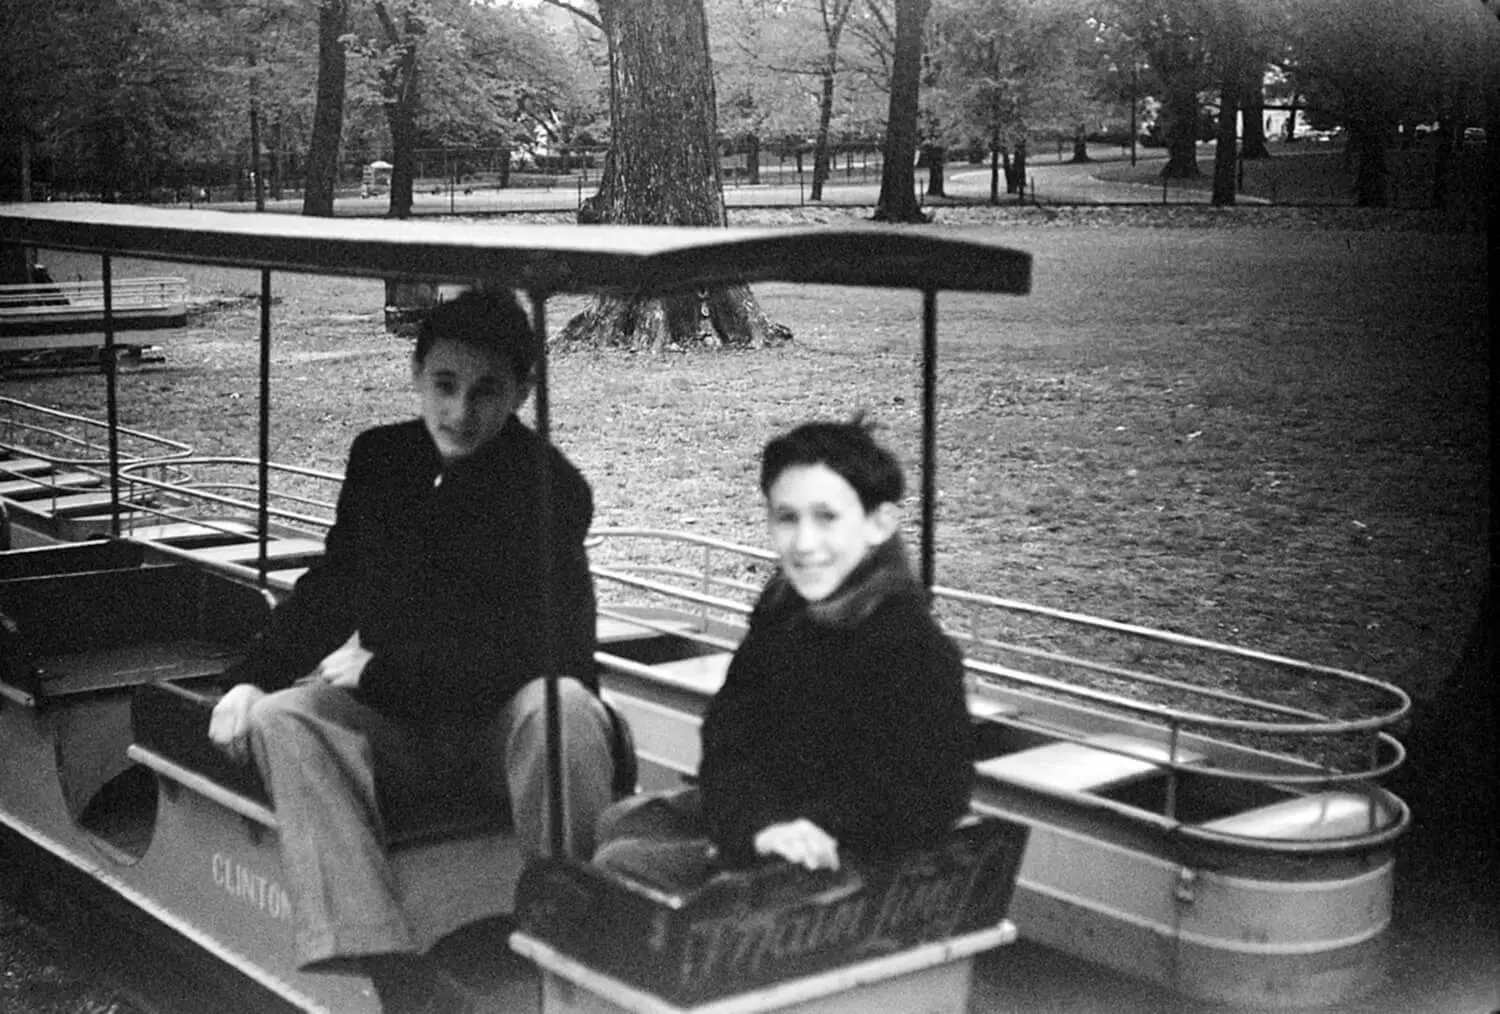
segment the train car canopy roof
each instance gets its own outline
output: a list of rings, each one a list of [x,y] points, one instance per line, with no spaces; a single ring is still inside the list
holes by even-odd
[[[914,289],[1025,294],[1030,289],[1031,255],[1001,245],[955,238],[921,227],[791,228],[736,228],[637,226],[558,227],[541,225],[318,218],[69,202],[0,205],[0,242],[134,257],[325,274],[436,280],[498,279],[535,294],[607,292],[664,293],[726,283],[773,281]]]

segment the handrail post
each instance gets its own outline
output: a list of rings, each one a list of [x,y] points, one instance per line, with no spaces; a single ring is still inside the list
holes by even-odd
[[[935,581],[935,516],[937,491],[936,476],[936,356],[937,350],[936,291],[929,287],[923,289],[923,360],[922,383],[923,410],[922,455],[923,460],[922,487],[921,577],[924,587],[930,594]]]
[[[702,548],[702,567],[700,577],[700,590],[705,597],[710,594],[711,586],[710,576],[712,559],[712,548],[706,544]],[[707,631],[709,621],[708,606],[706,602],[700,604],[699,614],[702,630]]]
[[[1169,820],[1176,820],[1176,815],[1179,773],[1177,763],[1180,728],[1180,723],[1174,719],[1169,723],[1168,757],[1168,772],[1164,810],[1164,816]]]
[[[545,721],[547,752],[549,852],[555,858],[565,857],[568,843],[565,821],[566,809],[562,779],[563,769],[560,688],[553,655],[554,609],[552,590],[552,557],[550,503],[550,407],[545,296],[530,291],[534,329],[538,343],[534,382],[534,409],[538,444],[537,455],[538,556],[542,561],[541,612],[545,635],[541,638],[545,696]]]
[[[259,488],[257,525],[259,532],[257,567],[259,588],[264,589],[268,586],[269,496],[270,414],[271,322],[270,310],[271,300],[271,270],[263,267],[261,282],[260,331],[260,397],[258,480]]]
[[[114,324],[112,293],[112,256],[104,253],[101,268],[104,303],[104,369],[106,380],[106,393],[108,432],[108,454],[110,470],[110,533],[117,538],[120,534],[119,444],[118,431],[119,427]]]

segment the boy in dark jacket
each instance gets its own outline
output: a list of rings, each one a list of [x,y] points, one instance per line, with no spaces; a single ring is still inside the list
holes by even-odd
[[[214,710],[209,735],[226,753],[256,763],[276,805],[283,861],[296,896],[296,948],[301,967],[345,967],[351,959],[372,977],[386,1011],[463,1009],[461,999],[421,954],[396,895],[383,844],[390,814],[474,786],[507,801],[522,845],[541,853],[549,842],[543,679],[549,665],[560,675],[568,847],[574,855],[590,855],[594,820],[611,799],[610,719],[596,693],[594,595],[583,541],[592,519],[591,490],[576,468],[514,416],[529,392],[539,340],[510,294],[468,293],[431,311],[420,328],[411,370],[422,418],[364,431],[354,442],[324,558],[301,578],[244,661],[227,675],[232,685]],[[545,468],[546,515],[539,497]]]
[[[844,853],[880,858],[938,842],[968,808],[973,776],[962,657],[931,616],[926,592],[911,572],[897,534],[903,479],[898,461],[856,423],[808,423],[769,442],[763,454],[761,477],[770,535],[781,565],[762,593],[722,685],[709,707],[702,729],[702,756],[696,789],[623,801],[603,815],[595,863],[675,888],[692,888],[719,869],[777,857],[813,869],[837,869]]]

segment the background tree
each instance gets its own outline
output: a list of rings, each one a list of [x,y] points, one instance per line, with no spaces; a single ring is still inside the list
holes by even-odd
[[[1103,29],[1135,41],[1142,56],[1141,73],[1147,89],[1160,97],[1162,125],[1168,156],[1161,173],[1165,178],[1194,178],[1200,175],[1195,149],[1202,133],[1202,106],[1200,94],[1209,86],[1209,68],[1203,27],[1206,0],[1098,0],[1094,14]]]
[[[611,144],[599,192],[592,202],[601,223],[709,226],[725,225],[715,119],[716,102],[703,0],[607,0],[598,4],[597,21],[610,45]],[[746,285],[736,285],[666,298],[601,296],[565,326],[565,340],[653,349],[677,346],[757,345],[789,337],[785,329],[769,321]]]
[[[895,0],[895,30],[892,54],[890,99],[886,125],[881,186],[873,216],[876,221],[914,223],[928,221],[915,195],[914,161],[916,152],[924,24],[931,0]]]
[[[302,214],[310,216],[333,216],[333,211],[344,117],[343,112],[347,72],[347,61],[344,38],[348,25],[349,0],[318,0],[318,56],[316,86],[316,104],[306,166],[306,177]]]
[[[953,137],[967,139],[990,154],[990,203],[998,203],[1002,170],[1007,194],[1023,191],[1029,140],[1036,126],[1072,122],[1082,74],[1075,53],[1083,23],[1075,6],[1062,0],[949,0],[934,8],[929,39],[941,65],[929,106],[946,112],[945,130]]]
[[[1351,8],[1330,0],[1296,0],[1294,20],[1298,68],[1306,85],[1310,113],[1343,126],[1347,135],[1346,151],[1355,166],[1355,203],[1368,207],[1388,204],[1386,149],[1400,123],[1430,122],[1449,108],[1449,115],[1462,117],[1458,96],[1479,92],[1492,52],[1485,43],[1493,40],[1494,27],[1480,5],[1466,0],[1374,0]]]
[[[835,91],[839,71],[840,43],[854,0],[816,0],[816,12],[823,48],[818,72],[819,88],[818,117],[815,139],[811,200],[822,201],[824,186],[831,174],[830,139],[830,127],[833,119]]]

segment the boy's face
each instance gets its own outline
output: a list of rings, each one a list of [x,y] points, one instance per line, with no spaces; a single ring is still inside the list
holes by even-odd
[[[867,514],[853,485],[825,464],[787,466],[771,484],[767,494],[767,516],[771,539],[784,573],[798,593],[809,602],[821,601],[836,591],[871,550],[893,536],[898,522],[896,505],[883,503]]]
[[[506,357],[498,351],[478,349],[470,345],[439,338],[429,350],[424,363],[413,366],[413,385],[419,396],[421,413],[428,432],[446,463],[453,463],[470,455],[496,437],[529,393],[529,386],[518,382]]]

